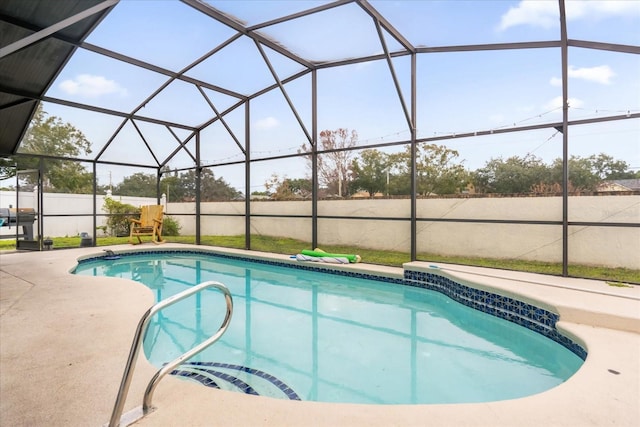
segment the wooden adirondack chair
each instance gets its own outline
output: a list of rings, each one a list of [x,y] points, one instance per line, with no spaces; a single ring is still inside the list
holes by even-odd
[[[139,236],[151,236],[151,241],[156,244],[164,243],[165,241],[162,237],[163,213],[163,205],[147,205],[145,206],[141,206],[141,214],[139,220],[134,219],[130,219],[131,224],[130,231],[130,237],[129,241],[131,244],[138,244],[143,243]],[[134,240],[134,236],[138,239],[137,243]]]

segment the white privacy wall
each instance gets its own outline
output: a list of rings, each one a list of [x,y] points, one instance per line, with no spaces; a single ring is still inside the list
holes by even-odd
[[[417,251],[447,255],[476,256],[558,262],[562,262],[562,225],[551,225],[417,221]],[[356,217],[361,219],[318,218],[318,245],[347,245],[386,250],[410,251],[410,199],[363,199],[318,201],[318,215]],[[497,198],[418,199],[416,208],[418,218],[459,219],[562,221],[562,197],[503,197]],[[640,269],[640,228],[595,227],[569,226],[569,261],[573,263]],[[312,229],[311,219],[297,217],[311,214],[311,201],[251,201],[251,215],[291,215],[285,218],[251,217],[251,232],[263,235],[286,237],[310,241]],[[619,196],[578,196],[569,198],[569,221],[639,223],[640,219],[640,196],[635,195]],[[202,216],[200,232],[204,235],[244,235],[244,217],[231,215],[244,214],[245,202],[201,203],[201,213],[215,216]],[[195,215],[195,203],[169,203],[167,212]],[[192,217],[174,216],[182,225],[181,234],[195,234],[195,222]],[[405,218],[407,221],[390,221],[382,218]]]
[[[558,262],[562,262],[562,226],[552,225],[417,221],[417,249],[419,253],[506,258]],[[318,201],[319,216],[359,217],[354,219],[318,218],[318,245],[346,245],[409,252],[411,239],[410,216],[410,199],[362,199]],[[461,219],[562,221],[562,197],[532,197],[488,198],[470,198],[418,199],[416,209],[418,219]],[[569,263],[600,265],[640,269],[640,228],[569,226]],[[311,201],[251,201],[251,233],[311,241],[312,219],[300,217],[312,215]],[[44,236],[76,236],[83,231],[92,234],[93,199],[91,195],[47,193],[44,197]],[[568,221],[640,223],[640,195],[635,195],[569,197]],[[231,202],[207,202],[201,204],[201,235],[242,235],[245,231],[245,201]],[[195,203],[167,203],[165,211],[181,224],[181,235],[195,235]],[[153,198],[126,197],[114,195],[115,200],[137,206],[157,203]],[[16,193],[9,191],[0,191],[0,207],[16,206]],[[37,207],[35,193],[20,193],[20,207]],[[0,235],[15,234],[15,228],[0,227]],[[102,214],[103,195],[96,200],[98,212]],[[283,218],[264,217],[259,215],[288,215]],[[403,222],[383,218],[405,218]],[[81,217],[51,216],[73,214]],[[98,225],[102,225],[105,219],[98,217]]]
[[[40,210],[47,215],[43,223],[44,225],[43,235],[50,237],[76,236],[83,232],[87,232],[90,236],[94,236],[93,227],[93,196],[84,194],[47,193],[43,194],[43,206]],[[37,192],[20,192],[18,201],[15,191],[0,191],[0,208],[14,207],[38,209]],[[112,195],[112,199],[135,206],[148,205],[157,203],[155,198],[147,198]],[[105,195],[98,195],[96,199],[97,214],[106,214],[103,209]],[[16,231],[14,227],[0,227],[0,236],[15,235]],[[104,225],[107,217],[98,217],[97,222],[98,226]],[[34,234],[37,234],[37,224],[34,224]],[[71,217],[65,215],[85,215],[87,216]]]

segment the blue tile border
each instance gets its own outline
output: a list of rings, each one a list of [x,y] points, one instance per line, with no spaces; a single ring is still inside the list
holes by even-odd
[[[436,274],[421,271],[405,270],[404,274],[406,285],[437,291],[460,303],[478,310],[523,326],[541,334],[564,346],[585,361],[587,353],[584,348],[569,338],[559,333],[556,327],[559,315],[550,311],[516,299],[487,291],[463,285],[449,278]]]
[[[558,331],[555,325],[559,319],[558,314],[516,299],[487,291],[463,285],[449,278],[436,274],[421,271],[405,270],[403,279],[386,277],[373,274],[345,270],[320,268],[312,265],[301,263],[286,263],[279,261],[249,258],[238,255],[215,253],[207,251],[187,250],[175,249],[177,250],[142,250],[133,252],[119,253],[118,256],[127,256],[161,254],[170,254],[183,255],[187,254],[202,255],[234,260],[295,269],[384,282],[427,289],[441,293],[462,304],[533,330],[562,345],[585,361],[587,353],[584,348]],[[78,264],[105,259],[107,254],[80,260]]]

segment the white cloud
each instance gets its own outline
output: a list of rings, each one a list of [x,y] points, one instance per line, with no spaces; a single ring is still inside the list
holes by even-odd
[[[585,103],[581,100],[576,98],[568,98],[569,109],[570,108],[581,108],[584,104]]]
[[[632,0],[602,0],[598,1],[594,0],[587,1],[581,0],[582,1],[571,0],[566,2],[566,11],[568,20],[577,19],[585,17],[600,18],[615,15],[621,16],[628,15],[640,15],[640,3]]]
[[[587,68],[577,68],[573,66],[568,66],[568,78],[575,78],[602,84],[607,85],[611,84],[611,78],[616,75],[608,65],[605,65]],[[550,84],[554,86],[561,86],[562,82],[560,78],[556,77],[551,77]]]
[[[272,117],[269,117],[258,120],[254,125],[257,129],[263,130],[272,129],[278,126],[279,124],[278,120],[276,118]]]
[[[562,79],[558,77],[552,77],[550,80],[550,84],[553,86],[558,86],[558,87],[562,85]]]
[[[558,23],[558,7],[556,2],[542,1],[535,1],[523,0],[515,7],[510,7],[508,11],[501,17],[501,21],[498,30],[502,31],[514,26],[523,25],[527,25],[536,26],[544,28],[550,28]]]
[[[522,25],[528,25],[547,29],[559,25],[559,10],[557,2],[553,1],[527,0],[522,0],[517,6],[509,8],[507,12],[502,15],[498,30],[503,31],[511,27]],[[570,0],[565,3],[567,20],[590,19],[603,19],[612,16],[640,15],[640,2],[629,0],[600,0],[580,1]]]
[[[558,96],[551,100],[543,107],[545,111],[557,110],[557,112],[562,112],[562,96]],[[582,107],[585,103],[581,100],[576,98],[569,98],[568,100],[569,108],[578,108]]]
[[[576,68],[572,66],[569,66],[568,71],[568,76],[571,77],[608,85],[611,83],[611,78],[616,75],[611,68],[607,65],[598,66],[589,68]]]
[[[101,76],[97,76],[86,74],[80,74],[74,79],[69,79],[61,82],[59,86],[61,90],[68,94],[81,96],[91,98],[95,98],[103,95],[112,94],[118,94],[122,96],[127,96],[127,90],[114,81]]]

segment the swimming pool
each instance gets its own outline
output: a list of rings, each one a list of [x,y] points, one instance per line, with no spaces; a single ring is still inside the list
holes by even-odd
[[[372,275],[340,271],[332,275],[301,263],[292,268],[271,262],[259,262],[195,252],[162,251],[127,255],[115,260],[100,258],[83,260],[75,270],[76,274],[121,277],[144,282],[160,300],[206,280],[217,280],[228,286],[234,298],[234,313],[230,328],[220,341],[173,372],[209,386],[279,398],[332,402],[396,404],[483,402],[517,398],[541,392],[562,383],[577,371],[586,355],[583,349],[556,332],[554,314],[508,298],[485,293],[476,298],[475,291],[435,274],[405,273],[405,278],[387,279]],[[168,308],[153,319],[144,343],[146,357],[158,367],[174,358],[215,332],[224,314],[223,296],[212,290]],[[468,307],[455,300],[469,300],[468,305],[502,299],[501,317]],[[509,318],[516,312],[522,312],[524,321]],[[446,287],[449,296],[429,288]]]

